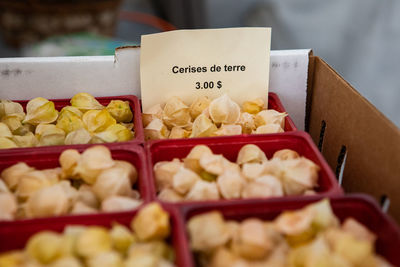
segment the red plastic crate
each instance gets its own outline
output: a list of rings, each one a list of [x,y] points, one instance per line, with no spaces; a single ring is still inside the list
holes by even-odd
[[[195,145],[203,144],[209,146],[213,153],[224,155],[228,160],[235,162],[239,151],[245,144],[254,144],[260,147],[265,153],[268,158],[271,158],[274,152],[281,149],[290,149],[294,150],[303,156],[311,160],[320,167],[317,192],[321,195],[329,196],[336,195],[342,195],[343,191],[338,184],[334,174],[325,160],[307,133],[299,131],[297,132],[274,134],[259,136],[261,135],[250,135],[245,137],[239,136],[229,136],[222,139],[204,138],[186,139],[164,140],[156,140],[148,142],[145,146],[146,149],[148,172],[150,176],[150,194],[156,200],[157,194],[153,170],[153,166],[160,161],[170,161],[175,158],[184,159]],[[236,203],[247,202],[250,200],[244,199],[239,199],[235,200],[201,201],[204,205],[212,205],[217,202],[225,202]],[[308,196],[286,196],[283,198],[300,199]],[[193,202],[187,202],[173,203],[176,205],[188,205]],[[273,198],[264,198],[264,201],[268,201]]]
[[[110,229],[112,222],[117,222],[130,228],[130,223],[132,219],[137,213],[137,209],[136,211],[107,214],[100,214],[96,216],[84,215],[79,216],[59,217],[49,219],[43,218],[32,221],[20,221],[5,223],[0,226],[0,253],[16,249],[23,249],[29,237],[38,232],[46,230],[51,231],[62,232],[65,226],[70,225],[95,225],[104,226]],[[191,258],[188,245],[183,231],[184,227],[181,217],[178,211],[172,207],[167,205],[163,205],[163,208],[170,214],[171,232],[170,238],[168,240],[172,245],[175,251],[176,262],[177,266],[185,267],[190,265]]]
[[[101,104],[105,106],[108,105],[111,100],[117,100],[128,101],[133,114],[133,119],[135,136],[132,140],[124,142],[104,143],[105,146],[110,147],[122,145],[127,145],[144,144],[144,133],[142,124],[140,103],[137,97],[133,95],[124,95],[122,96],[98,97],[95,98]],[[70,99],[48,99],[55,103],[55,108],[59,111],[64,107],[70,104]],[[43,149],[43,147],[30,147],[28,148],[20,148],[0,149],[0,154],[6,153],[7,154],[11,151],[16,151],[20,150],[27,151],[37,151]],[[72,148],[86,148],[94,144],[81,144],[77,145],[72,145],[50,146],[44,146],[47,147],[55,147],[61,150]],[[13,101],[21,104],[26,112],[26,106],[29,100],[13,100]]]
[[[342,221],[348,217],[352,217],[367,227],[377,235],[376,248],[376,252],[387,259],[390,262],[396,266],[400,266],[400,256],[399,252],[400,242],[400,230],[394,221],[387,215],[382,212],[374,200],[370,196],[359,194],[331,197],[331,203],[335,214]],[[265,205],[265,202],[255,200],[250,202],[242,203],[217,203],[212,206],[203,206],[198,204],[182,207],[182,211],[185,223],[194,215],[214,210],[221,211],[226,219],[241,221],[247,218],[255,217],[264,220],[272,220],[283,211],[299,209],[310,203],[320,200],[321,196],[315,196],[311,198],[293,200],[287,199],[275,199],[271,201],[270,205]],[[194,260],[192,255],[192,263],[194,266]],[[186,233],[187,238],[190,236]]]
[[[40,169],[45,169],[59,167],[59,157],[62,151],[55,149],[49,146],[43,149],[34,151],[35,150],[25,151],[11,151],[7,154],[0,154],[0,173],[6,168],[19,162],[24,162],[30,166]],[[134,188],[140,192],[141,198],[146,203],[151,197],[149,193],[149,187],[148,183],[149,179],[146,164],[144,149],[140,145],[134,146],[115,146],[110,148],[113,160],[124,160],[130,162],[136,167],[138,174],[138,179],[134,186]],[[23,219],[11,221],[0,221],[0,229],[2,229],[4,225],[11,223],[12,224],[23,221],[27,221],[29,223],[33,223],[37,220],[43,220],[39,218],[34,218],[30,219]],[[60,218],[75,217],[80,217],[80,215],[64,215]],[[86,148],[80,147],[76,150],[80,152],[84,151]],[[97,217],[100,213],[96,213],[87,216]],[[44,218],[49,221],[57,217]]]

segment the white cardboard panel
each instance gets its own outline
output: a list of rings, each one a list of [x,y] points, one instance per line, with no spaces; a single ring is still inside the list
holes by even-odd
[[[97,96],[106,96],[132,94],[140,97],[140,73],[139,69],[140,53],[140,48],[129,47],[116,50],[115,56],[66,57],[12,58],[0,58],[0,98],[7,99],[30,99],[40,96],[48,98],[68,98],[79,92],[87,92]],[[276,92],[299,129],[304,129],[305,108],[307,88],[308,55],[310,50],[280,50],[271,52],[270,82],[269,87],[271,92]]]

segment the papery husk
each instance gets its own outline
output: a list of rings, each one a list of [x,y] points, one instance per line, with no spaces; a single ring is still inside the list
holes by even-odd
[[[87,93],[78,93],[72,97],[70,101],[71,105],[72,106],[78,108],[81,112],[85,112],[88,110],[99,110],[104,109],[104,106],[103,106],[91,95]]]
[[[117,122],[125,122],[127,123],[133,120],[133,115],[128,101],[116,100],[112,100],[107,106],[106,108],[111,115],[115,118]]]
[[[13,141],[8,138],[4,137],[0,137],[0,149],[17,148],[18,148],[17,143],[16,145],[14,141]]]
[[[76,201],[71,210],[70,214],[90,214],[97,213],[98,211],[98,210],[94,208],[89,206],[83,202],[79,201]]]
[[[187,193],[192,187],[196,182],[198,180],[202,178],[196,173],[191,170],[184,167],[182,167],[174,174],[173,178],[173,182],[172,185],[174,190],[179,193],[183,195]]]
[[[190,136],[191,137],[207,137],[211,136],[217,131],[217,127],[215,125],[206,115],[202,114],[200,114],[194,121],[192,127],[192,132]]]
[[[51,216],[59,216],[68,213],[70,206],[70,202],[69,197],[67,193],[61,184],[56,184],[51,186],[45,187],[33,193],[29,198],[26,205],[26,213],[27,217],[31,218]]]
[[[241,125],[233,124],[223,124],[215,133],[214,131],[214,136],[227,136],[238,135],[242,134],[242,127]]]
[[[104,212],[113,212],[128,211],[133,210],[137,208],[142,204],[142,200],[133,199],[129,197],[119,196],[112,196],[105,199],[104,200],[101,204],[101,210]]]
[[[70,112],[79,117],[80,118],[82,118],[83,114],[84,113],[80,111],[77,107],[71,106],[66,106],[62,108],[59,114],[59,116],[62,116],[64,112]]]
[[[198,179],[187,194],[185,199],[189,201],[213,200],[218,200],[221,198],[218,189],[217,184],[214,182],[209,182],[205,181],[202,179],[199,180]]]
[[[319,166],[313,162],[303,157],[301,158],[283,161],[282,177],[281,178],[283,183],[284,189],[286,194],[291,195],[296,195],[304,193],[308,189],[314,188],[317,184],[318,180],[318,176]]]
[[[156,182],[157,190],[160,191],[165,188],[172,188],[173,181],[173,177],[180,169],[183,165],[183,163],[176,159],[177,160],[169,161],[161,161],[156,163],[153,168],[154,173]]]
[[[0,122],[0,137],[11,138],[12,138],[13,135],[7,124]]]
[[[139,240],[143,241],[156,240],[166,238],[170,233],[170,229],[169,214],[163,209],[159,203],[154,202],[149,204],[148,204],[141,209],[139,211],[136,215],[131,224],[131,227],[138,236]]]
[[[59,181],[55,176],[49,177],[45,172],[37,170],[33,170],[35,171],[30,171],[22,174],[19,179],[15,194],[20,199],[26,199],[36,192],[42,189],[53,185]]]
[[[163,110],[160,104],[156,104],[156,105],[150,108],[142,113],[142,119],[143,127],[147,127],[148,124],[155,119],[163,120],[162,119]]]
[[[213,250],[226,244],[230,238],[229,231],[227,227],[223,217],[221,213],[217,211],[213,211],[207,213],[196,215],[191,218],[187,224],[187,229],[189,233],[190,239],[190,245],[193,250],[196,251],[206,252],[207,253]]]
[[[69,178],[77,178],[75,171],[76,165],[77,167],[79,160],[80,162],[81,156],[77,149],[67,149],[62,152],[59,157],[59,162],[62,169],[61,177],[64,179]]]
[[[212,154],[212,155],[203,154],[199,161],[199,163],[202,169],[212,174],[217,175],[221,175],[224,171],[226,166],[224,162],[226,159],[222,156],[224,155],[216,155]]]
[[[174,190],[170,188],[164,188],[164,189],[160,191],[157,197],[161,200],[167,202],[177,202],[184,201],[184,196],[180,194]]]
[[[284,132],[283,128],[277,124],[266,124],[268,125],[264,125],[257,127],[257,128],[254,132],[253,130],[253,134],[262,134],[279,133]]]
[[[92,138],[91,142],[94,143],[102,143],[121,142],[128,141],[132,139],[134,135],[133,136],[133,132],[129,130],[125,127],[119,124],[115,124],[110,126],[106,129],[107,130],[95,134]]]
[[[214,123],[234,124],[235,123],[239,120],[240,114],[240,108],[238,104],[231,100],[227,94],[225,94],[213,100],[210,104],[208,108],[210,116],[212,119]]]
[[[58,145],[62,145],[64,144],[65,136],[65,132],[61,129],[52,124],[40,124],[36,127],[35,134],[39,141],[38,146]]]
[[[36,137],[32,132],[30,132],[22,136],[16,135],[13,136],[12,139],[18,147],[34,147],[38,145],[39,143],[39,142]]]
[[[235,253],[246,259],[251,260],[260,260],[266,257],[273,248],[273,244],[271,240],[269,240],[265,230],[263,222],[259,219],[254,218],[250,218],[244,220],[239,226],[237,233],[234,237],[232,243],[232,249]]]
[[[263,99],[259,98],[256,99],[251,101],[245,101],[242,105],[243,112],[246,112],[252,114],[256,114],[263,110],[264,104],[264,103]]]
[[[83,232],[77,237],[75,249],[78,255],[85,258],[89,258],[103,252],[111,251],[112,247],[111,237],[110,236],[107,229],[103,227],[97,226],[90,226],[83,230]]]
[[[279,179],[274,176],[270,175],[264,175],[257,178],[250,182],[243,188],[242,195],[243,198],[258,198],[275,197],[279,197],[284,195],[282,185]]]
[[[205,155],[212,155],[213,153],[209,147],[205,145],[195,145],[191,150],[187,156],[183,159],[184,165],[187,169],[188,168],[197,173],[200,173],[203,169],[200,165],[199,161],[202,156]]]
[[[33,99],[28,102],[26,107],[27,113],[24,120],[23,119],[23,123],[29,123],[35,125],[37,125],[43,123],[51,123],[57,120],[58,115],[58,111],[55,108],[54,102],[53,102],[41,97],[38,97]]]
[[[6,116],[12,114],[21,113],[19,114],[24,114],[24,111],[22,105],[16,102],[10,101],[11,100],[0,99],[0,119],[4,116]]]
[[[170,132],[168,129],[160,119],[156,118],[157,119],[153,119],[144,129],[144,133],[146,141],[147,140],[151,140],[164,139],[168,138]]]
[[[82,128],[75,131],[69,132],[65,138],[64,144],[65,143],[66,145],[83,144],[89,144],[92,138],[91,134],[84,128]]]
[[[34,168],[29,166],[25,163],[23,162],[19,162],[5,169],[1,172],[1,177],[10,190],[14,191],[17,187],[22,176],[27,173],[32,171],[35,170]]]
[[[246,134],[251,134],[256,128],[256,126],[254,120],[254,115],[251,114],[246,112],[242,112],[240,115],[239,119],[236,123],[242,126],[242,132]]]
[[[277,158],[281,160],[296,159],[300,157],[300,156],[296,151],[289,149],[282,149],[278,151],[277,151],[274,153],[272,158]]]
[[[102,109],[104,110],[90,110],[85,113],[84,114],[82,118],[83,124],[84,122],[85,127],[89,132],[98,133],[104,131],[109,127],[116,124],[116,121],[106,109]]]
[[[206,96],[201,96],[197,98],[196,99],[196,100],[192,102],[191,106],[190,107],[190,114],[193,120],[197,118],[206,108],[208,108],[211,102],[211,100]]]
[[[129,178],[128,174],[124,169],[112,167],[108,169],[104,170],[100,173],[92,187],[92,190],[101,201],[111,196],[129,196],[132,185]]]
[[[163,112],[162,119],[166,126],[170,129],[175,126],[178,126],[183,127],[187,125],[191,122],[191,118],[189,108],[179,97],[171,97],[166,103],[164,107]]]
[[[260,163],[264,162],[268,160],[264,152],[257,146],[253,144],[247,144],[241,148],[238,154],[236,162],[237,164],[241,165],[245,163]]]
[[[225,200],[226,199],[236,199],[241,197],[241,193],[246,183],[245,179],[241,175],[240,171],[234,171],[230,169],[224,171],[221,175],[219,175],[217,179],[217,183],[219,191]]]
[[[75,173],[81,177],[85,182],[89,184],[93,184],[96,180],[97,176],[103,171],[101,170],[107,169],[113,167],[115,163],[112,158],[110,150],[106,147],[97,145],[99,146],[93,146],[85,150],[81,155],[81,159],[75,169]]]
[[[57,120],[56,126],[61,129],[65,131],[66,134],[75,131],[79,129],[84,128],[84,124],[80,117],[71,111],[65,110],[61,112]]]
[[[169,135],[168,138],[170,139],[187,138],[190,136],[191,132],[184,129],[178,126],[174,126],[171,130]]]
[[[272,124],[276,124],[280,126],[283,130],[285,126],[285,118],[288,114],[285,112],[281,113],[275,110],[271,109],[268,110],[263,110],[256,114],[255,119],[255,123],[257,127],[264,125]]]
[[[3,220],[11,220],[15,219],[16,211],[17,213],[17,201],[15,197],[12,193],[8,192],[0,192],[0,221]]]

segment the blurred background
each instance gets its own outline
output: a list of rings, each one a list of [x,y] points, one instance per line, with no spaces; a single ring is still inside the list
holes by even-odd
[[[308,0],[163,0],[0,0],[0,57],[37,56],[106,55],[113,55],[115,47],[122,45],[138,45],[142,34],[152,33],[177,29],[214,28],[248,26],[272,26],[272,49],[297,49],[310,48],[327,62],[364,96],[398,126],[400,125],[400,43],[400,1],[392,0],[340,0],[330,1]]]

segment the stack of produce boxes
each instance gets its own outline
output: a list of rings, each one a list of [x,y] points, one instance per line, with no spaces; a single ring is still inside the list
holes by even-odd
[[[246,102],[240,107],[226,95],[213,99],[201,98],[192,103],[183,103],[177,96],[142,113],[139,100],[135,96],[95,97],[83,93],[74,96],[71,100],[48,100],[40,98],[29,101],[1,101],[0,106],[0,173],[0,266],[255,266],[400,266],[400,258],[397,252],[400,245],[400,231],[393,221],[368,197],[363,195],[344,195],[332,171],[307,133],[298,131],[276,94],[270,93],[267,105],[260,99]]]

